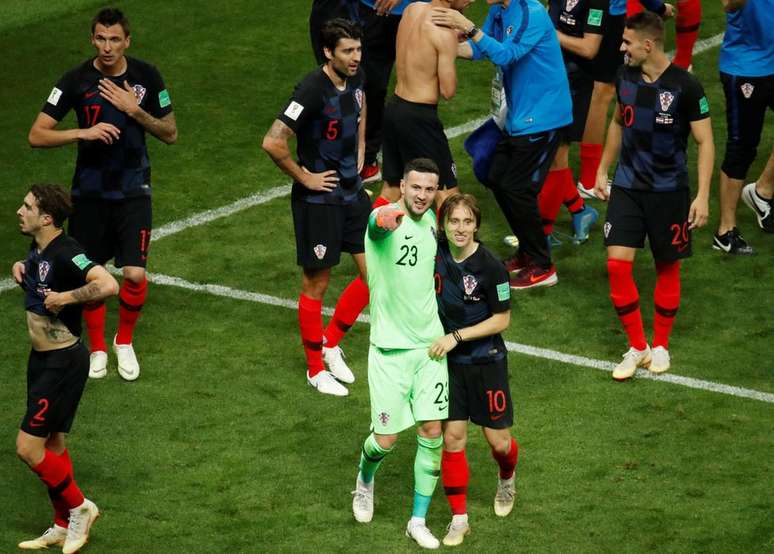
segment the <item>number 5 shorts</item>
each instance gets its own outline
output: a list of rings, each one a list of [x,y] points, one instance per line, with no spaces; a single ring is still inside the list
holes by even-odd
[[[428,357],[428,347],[407,350],[399,349],[381,349],[371,344],[369,351],[368,369],[372,430],[378,434],[395,434],[413,426],[418,422],[444,420],[448,417],[448,375],[446,358],[436,361]]]

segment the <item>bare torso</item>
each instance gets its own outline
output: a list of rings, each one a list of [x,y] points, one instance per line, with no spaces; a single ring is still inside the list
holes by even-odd
[[[36,351],[40,352],[64,348],[76,343],[78,338],[73,335],[62,322],[58,319],[47,316],[34,313],[27,311],[27,325],[32,347]]]
[[[430,104],[438,104],[440,94],[447,98],[453,97],[456,86],[456,74],[454,70],[454,59],[456,55],[456,33],[450,29],[439,27],[433,24],[430,18],[432,4],[417,2],[409,5],[403,13],[397,34],[396,61],[397,82],[395,92],[400,97],[407,101]]]

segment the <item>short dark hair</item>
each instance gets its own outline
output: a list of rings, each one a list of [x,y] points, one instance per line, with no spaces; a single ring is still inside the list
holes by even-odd
[[[440,171],[436,163],[432,160],[428,158],[416,158],[407,163],[404,169],[404,179],[412,170],[421,173],[429,173],[434,174],[440,178]]]
[[[658,42],[663,44],[664,40],[664,24],[662,18],[653,12],[643,11],[632,16],[626,19],[625,27],[646,35]]]
[[[340,39],[347,39],[362,40],[362,29],[359,25],[349,20],[342,18],[334,18],[324,23],[320,30],[320,42],[323,48],[328,48],[333,53]]]
[[[64,222],[72,213],[72,204],[70,194],[61,186],[54,184],[34,184],[30,187],[30,191],[36,199],[39,213],[51,216],[55,227],[60,228],[63,226]]]
[[[481,211],[476,198],[473,195],[465,193],[455,193],[448,197],[442,204],[439,210],[437,237],[440,241],[447,241],[444,229],[447,218],[455,208],[461,206],[468,209],[473,214],[478,230],[481,226]],[[477,231],[474,237],[477,241]]]
[[[91,31],[94,35],[96,25],[99,24],[109,27],[117,24],[121,25],[126,37],[130,35],[129,21],[122,11],[116,8],[103,8],[93,17],[91,25]]]

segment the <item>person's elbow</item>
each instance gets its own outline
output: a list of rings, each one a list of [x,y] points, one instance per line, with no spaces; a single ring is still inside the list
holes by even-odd
[[[441,96],[446,100],[451,100],[455,96],[456,92],[456,85],[457,87],[456,79],[444,82],[442,80],[439,87]]]
[[[37,128],[36,126],[32,126],[28,134],[28,142],[31,148],[40,148],[45,146],[41,132]]]

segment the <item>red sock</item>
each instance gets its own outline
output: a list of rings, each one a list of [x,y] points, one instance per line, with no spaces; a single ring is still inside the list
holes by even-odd
[[[509,479],[514,475],[516,466],[518,461],[519,446],[515,439],[516,438],[511,438],[510,448],[507,454],[503,454],[493,449],[491,451],[493,457],[500,467],[499,475],[501,479]]]
[[[60,496],[50,496],[51,501],[54,508],[54,522],[61,527],[67,528],[69,524],[69,509],[66,502]],[[60,459],[66,464],[69,477],[74,480],[72,465],[68,450],[66,448],[60,456],[59,454]]]
[[[381,195],[376,198],[372,204],[372,210],[385,205],[389,205],[391,202]]]
[[[603,144],[585,143],[580,143],[580,158],[581,162],[580,171],[580,182],[586,190],[590,190],[595,186],[596,176],[600,162],[603,149]]]
[[[305,352],[309,376],[312,377],[324,369],[322,357],[322,344],[323,336],[322,313],[322,301],[313,299],[301,294],[299,298],[298,307],[298,312],[300,332]]]
[[[654,318],[654,331],[653,346],[662,346],[668,349],[668,343],[674,321],[680,302],[680,260],[670,263],[656,262],[657,278],[654,294],[655,311]]]
[[[645,337],[639,303],[639,295],[632,274],[633,262],[609,258],[607,264],[610,288],[610,295],[615,309],[627,335],[630,346],[640,350],[646,349],[647,343]]]
[[[442,452],[441,467],[441,473],[444,489],[453,515],[467,514],[466,505],[467,488],[469,481],[469,469],[466,457],[465,450],[457,452],[450,452],[444,449]]]
[[[116,339],[116,344],[132,344],[133,331],[138,320],[147,295],[147,280],[144,276],[140,283],[135,283],[127,279],[124,279],[119,291],[119,318],[118,329]]]
[[[583,210],[585,206],[583,199],[580,196],[576,187],[574,177],[571,168],[564,168],[566,169],[559,170],[562,195],[562,202],[567,208],[572,215]]]
[[[542,221],[544,234],[547,235],[551,234],[553,230],[553,225],[562,205],[562,177],[562,170],[554,170],[548,172],[538,197],[538,205],[539,211]]]
[[[369,302],[369,291],[365,282],[360,277],[356,277],[346,288],[341,295],[336,305],[333,317],[330,321],[324,332],[325,340],[325,346],[331,348],[337,346],[344,335],[350,328],[356,320],[358,316]]]
[[[92,303],[84,305],[83,314],[89,339],[90,347],[90,352],[101,351],[106,352],[107,348],[104,335],[105,331],[105,323],[106,307],[104,302]]]
[[[71,474],[71,466],[61,457],[49,450],[45,449],[44,459],[32,469],[39,477],[48,488],[49,495],[52,499],[56,498],[60,498],[68,510],[81,505],[84,501],[84,497],[74,480]]]
[[[626,5],[627,3],[627,8],[626,17],[630,17],[633,15],[644,11],[644,8],[640,2],[636,0],[627,0]]]
[[[686,69],[690,66],[692,62],[693,48],[698,36],[701,17],[701,4],[700,0],[678,0],[677,5],[677,11],[675,24],[676,30],[675,40],[676,44],[676,50],[674,59],[672,60],[674,64]]]

